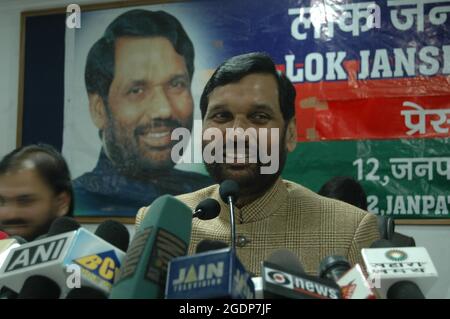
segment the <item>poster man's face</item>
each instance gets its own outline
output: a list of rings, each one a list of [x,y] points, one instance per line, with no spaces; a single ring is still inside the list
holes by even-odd
[[[171,139],[171,132],[178,127],[192,128],[193,102],[190,87],[190,81],[184,57],[178,54],[170,42],[162,37],[123,37],[116,40],[114,76],[110,87],[107,106],[99,98],[97,109],[91,105],[91,113],[98,127],[103,130],[103,141],[107,155],[117,167],[132,175],[155,169],[168,168],[174,165],[171,159],[171,149],[174,143]]]

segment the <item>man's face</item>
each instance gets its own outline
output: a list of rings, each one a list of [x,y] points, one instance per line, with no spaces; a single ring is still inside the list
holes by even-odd
[[[279,175],[283,167],[288,148],[285,136],[285,122],[280,108],[277,83],[273,75],[256,73],[245,76],[240,81],[215,88],[209,96],[209,101],[203,124],[204,130],[211,128],[218,128],[222,133],[224,142],[226,139],[226,128],[241,128],[245,131],[249,128],[255,128],[257,132],[261,128],[268,128],[267,149],[271,152],[279,152],[279,170],[273,174],[260,174],[261,163],[236,163],[218,163],[206,164],[209,173],[219,183],[226,179],[231,179],[237,181],[243,192],[261,193],[272,185]],[[279,128],[279,137],[273,146],[270,136],[272,128]],[[203,140],[204,148],[210,141]],[[224,147],[224,156],[227,160],[227,151]],[[246,152],[248,157],[248,148]],[[239,153],[235,150],[235,154]]]
[[[16,171],[8,172],[0,176],[0,229],[11,235],[18,235],[28,240],[32,240],[38,236],[47,233],[49,227],[52,221],[58,217],[63,216],[66,212],[61,206],[61,200],[49,187],[42,179],[35,169],[31,168],[25,168]]]
[[[151,170],[171,167],[175,164],[171,159],[171,149],[175,142],[171,140],[171,132],[178,127],[192,128],[193,101],[190,89],[190,81],[184,58],[175,51],[171,43],[163,37],[121,37],[116,42],[114,76],[109,92],[104,121],[100,121],[104,133],[103,138],[107,154],[117,167],[132,175]]]

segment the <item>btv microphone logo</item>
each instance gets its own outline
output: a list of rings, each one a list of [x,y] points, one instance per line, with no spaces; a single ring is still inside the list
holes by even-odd
[[[403,261],[407,259],[408,257],[407,253],[401,250],[397,249],[391,249],[393,250],[388,250],[385,254],[386,258],[387,258],[390,260],[398,262],[399,261]]]
[[[281,271],[275,270],[269,268],[265,268],[265,277],[267,282],[272,283],[276,285],[286,287],[284,288],[294,289],[293,280],[293,279],[292,275],[286,273]]]

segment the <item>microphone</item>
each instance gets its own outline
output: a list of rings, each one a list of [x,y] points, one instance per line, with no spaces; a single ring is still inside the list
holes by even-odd
[[[20,245],[26,243],[26,240],[19,236],[10,236],[12,237],[7,237],[7,239],[0,240],[0,269],[8,255],[11,250],[17,247],[20,247]],[[4,288],[0,288],[0,299],[17,299],[18,296],[17,292],[16,292],[12,290],[7,287],[2,287]]]
[[[296,256],[288,250],[284,249],[276,252],[269,257],[267,261],[263,261],[262,266],[262,282],[264,299],[277,299],[281,298],[298,299],[337,299],[341,298],[339,286],[333,282],[305,274]]]
[[[22,244],[26,243],[26,240],[19,236],[11,236],[6,239],[0,240],[0,269],[1,267],[5,261],[10,251],[15,248],[20,246]]]
[[[220,205],[217,200],[211,198],[207,198],[198,204],[194,211],[193,218],[198,218],[202,220],[208,220],[216,218],[220,213],[221,207],[220,209]]]
[[[376,297],[362,270],[361,266],[357,264],[352,268],[350,264],[346,258],[338,255],[332,255],[334,256],[329,256],[323,259],[319,266],[319,278],[328,279],[336,282],[341,289],[342,299],[376,299]]]
[[[222,200],[229,205],[230,216],[231,232],[231,248],[234,252],[236,249],[236,226],[234,216],[234,204],[237,200],[239,195],[239,185],[235,181],[231,180],[225,180],[220,184],[219,193]]]
[[[192,211],[184,203],[169,195],[165,195],[156,199],[151,206],[151,210],[146,214],[131,243],[116,281],[112,289],[109,297],[113,299],[146,299],[163,298],[168,263],[175,257],[186,255],[190,241],[192,226]]]
[[[169,264],[166,288],[166,299],[214,299],[218,298],[233,299],[254,299],[255,295],[253,282],[232,248],[225,248],[217,250],[218,246],[223,246],[223,243],[212,241],[204,241],[204,244],[199,243],[197,247],[197,251],[207,248],[211,248],[215,250],[194,254],[196,255],[174,258]]]
[[[70,217],[64,216],[58,218],[53,221],[46,236],[47,237],[57,235],[68,232],[74,231],[80,228],[81,226],[77,221]]]
[[[38,241],[45,238],[67,232],[74,231],[81,227],[81,225],[74,219],[65,215],[54,220],[50,226],[50,227],[47,233],[39,236],[34,239],[33,241]]]
[[[225,242],[221,241],[213,240],[203,240],[199,242],[196,247],[196,254],[197,254],[210,251],[223,249],[228,247],[228,246]]]
[[[78,288],[73,289],[67,294],[66,299],[107,299],[107,297],[104,293],[97,289],[90,287],[82,287]]]
[[[72,222],[67,223],[67,219],[61,221],[55,220],[48,234],[57,234],[42,239],[24,244],[11,250],[0,270],[0,288],[5,287],[16,292],[20,291],[28,277],[42,276],[52,280],[58,284],[61,290],[61,296],[64,297],[71,288],[78,286],[89,286],[100,290],[107,294],[111,288],[125,253],[109,243],[83,228],[67,232],[68,224],[76,225]],[[59,234],[60,230],[65,232]]]
[[[124,225],[119,222],[112,220],[106,220],[99,225],[95,231],[95,235],[116,247],[122,251],[126,252],[128,248],[130,238],[129,233],[127,229]]]
[[[324,279],[328,279],[336,282],[348,271],[351,269],[351,266],[347,259],[344,257],[336,255],[331,255],[333,256],[328,256],[324,258],[321,262],[319,266],[319,277]]]
[[[22,288],[18,296],[18,299],[58,299],[61,293],[61,289],[57,283],[51,279],[44,276],[34,275],[27,278],[24,283]]]
[[[369,249],[362,249],[362,255],[368,272],[370,276],[378,280],[377,290],[382,298],[395,299],[425,299],[424,294],[429,291],[437,280],[438,274],[430,257],[427,251],[424,247],[393,247],[393,243],[387,248],[389,242],[384,240],[380,240],[373,243]]]

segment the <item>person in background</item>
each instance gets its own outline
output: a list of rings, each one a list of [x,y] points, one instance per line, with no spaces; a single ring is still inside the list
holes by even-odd
[[[351,177],[343,176],[338,176],[332,178],[323,185],[319,191],[318,194],[323,196],[340,200],[367,211],[367,196],[365,191],[361,184]],[[413,237],[410,237],[395,231],[395,221],[390,217],[376,214],[381,238],[389,240],[397,247],[410,247],[416,245]]]
[[[74,208],[74,198],[70,173],[66,162],[62,155],[50,145],[39,144],[21,147],[4,156],[0,163],[0,230],[4,231],[10,235],[18,235],[29,241],[48,232],[50,225],[56,218],[64,216],[72,216]]]

